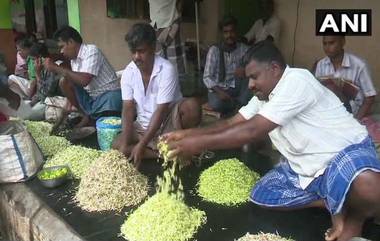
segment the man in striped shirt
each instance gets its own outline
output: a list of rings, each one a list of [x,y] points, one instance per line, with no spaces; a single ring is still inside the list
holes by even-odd
[[[359,88],[359,92],[353,100],[350,100],[350,105],[353,115],[359,120],[366,116],[368,116],[375,101],[376,92],[367,63],[362,59],[344,50],[345,40],[345,36],[323,36],[323,47],[327,56],[319,61],[316,67],[315,76],[318,78],[342,78],[351,82]]]
[[[49,58],[46,59],[44,65],[46,69],[64,76],[64,79],[60,81],[60,86],[63,93],[76,108],[84,113],[84,117],[77,127],[80,127],[88,124],[90,119],[95,119],[101,116],[112,115],[120,115],[122,107],[120,84],[114,70],[102,52],[94,45],[84,44],[80,35],[74,28],[68,26],[64,26],[56,32],[54,37],[58,40],[58,45],[63,55],[71,61],[71,70],[58,66]]]

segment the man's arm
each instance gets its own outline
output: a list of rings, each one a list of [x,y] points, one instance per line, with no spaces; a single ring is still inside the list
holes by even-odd
[[[83,87],[88,85],[91,81],[94,76],[94,75],[88,73],[80,72],[75,72],[69,69],[61,67],[54,63],[52,59],[46,57],[44,65],[47,70],[57,73],[63,76],[67,79],[72,81],[76,84]]]
[[[145,149],[150,140],[152,140],[159,129],[161,125],[167,116],[169,112],[169,104],[171,103],[167,103],[163,104],[158,105],[156,110],[153,114],[149,124],[148,129],[138,143],[134,147],[131,153],[131,156],[134,162],[136,167],[139,167],[145,151]]]
[[[125,100],[123,101],[122,118],[122,130],[121,137],[123,141],[123,145],[127,146],[128,145],[132,144],[133,129],[133,125],[136,111],[136,106],[133,100]]]
[[[180,140],[186,137],[193,136],[198,136],[210,134],[218,133],[227,129],[233,126],[243,122],[247,120],[239,113],[236,114],[236,115],[228,119],[219,121],[212,125],[208,127],[200,128],[193,128],[184,130],[180,130],[173,132],[167,133],[162,136],[163,140],[168,141],[166,142],[176,141]]]
[[[163,122],[166,118],[170,110],[169,106],[170,104],[171,103],[167,103],[163,104],[159,104],[156,110],[153,114],[151,119],[147,130],[141,140],[139,144],[143,145],[144,147],[152,140],[156,133],[159,129]]]
[[[170,156],[189,156],[198,154],[206,150],[214,150],[229,149],[239,147],[247,143],[259,140],[266,136],[271,131],[277,127],[278,125],[260,115],[255,115],[254,117],[244,122],[236,124],[220,132],[216,132],[211,134],[206,134],[188,137],[176,142],[169,142],[169,146],[172,151]]]
[[[375,101],[375,96],[368,96],[370,97],[365,97],[364,101],[358,112],[355,117],[356,119],[360,120],[364,117],[370,114],[371,108],[373,105]]]

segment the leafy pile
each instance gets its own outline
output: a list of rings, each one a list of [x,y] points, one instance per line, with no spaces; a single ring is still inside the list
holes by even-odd
[[[172,195],[165,193],[157,193],[132,213],[122,226],[121,231],[124,238],[130,241],[183,241],[190,240],[196,232],[199,227],[206,222],[205,212],[189,207],[181,201],[177,199]]]
[[[80,179],[85,170],[88,168],[91,163],[99,157],[101,152],[97,150],[84,147],[75,145],[73,145],[61,151],[54,155],[52,159],[48,160],[45,165],[46,167],[55,166],[65,165],[69,166],[74,178]]]
[[[45,157],[50,158],[55,154],[60,151],[65,149],[72,144],[69,141],[62,137],[55,136],[51,136],[50,133],[52,129],[52,124],[46,122],[40,121],[24,121],[26,127],[29,132],[33,137],[40,148],[42,152]]]
[[[148,179],[137,171],[132,164],[130,164],[123,154],[115,150],[111,150],[101,154],[101,156],[94,162],[90,166],[84,173],[80,182],[78,191],[76,194],[75,198],[78,202],[80,207],[88,211],[100,211],[113,210],[120,211],[126,206],[136,205],[146,198],[148,193]]]
[[[43,154],[43,155],[49,159],[57,153],[64,150],[70,146],[71,144],[68,140],[63,137],[55,136],[44,136],[46,137],[39,138],[35,138],[35,139]]]
[[[295,241],[292,239],[284,238],[278,235],[279,234],[266,233],[262,233],[261,231],[261,233],[253,235],[248,233],[244,236],[240,238],[237,240],[235,241]]]
[[[40,180],[50,180],[60,178],[65,176],[68,175],[69,171],[67,167],[61,167],[63,168],[59,168],[52,170],[50,170],[44,169],[37,174],[39,175],[37,175]]]
[[[53,125],[47,122],[41,121],[33,121],[25,120],[24,122],[27,129],[32,136],[36,139],[42,138],[47,136],[50,135],[51,130],[52,132]]]
[[[168,156],[169,149],[166,143],[159,142],[158,147],[160,154],[164,159],[163,165],[164,169],[163,177],[157,179],[158,185],[157,193],[149,199],[129,216],[122,226],[121,231],[123,237],[130,241],[186,241],[191,239],[201,225],[206,224],[206,216],[204,212],[197,209],[188,207],[183,201],[184,197],[183,187],[178,172],[179,168],[179,159],[169,159]]]
[[[158,190],[156,191],[170,194],[175,196],[179,200],[183,200],[184,194],[182,182],[178,174],[180,168],[181,168],[179,159],[176,158],[172,159],[169,158],[169,148],[167,143],[160,141],[157,146],[159,151],[160,156],[164,159],[163,165],[164,169],[163,176],[162,178],[159,177],[157,178]]]
[[[211,167],[201,173],[198,183],[198,193],[204,200],[227,206],[233,206],[241,204],[248,201],[250,192],[252,188],[259,179],[259,175],[253,171],[249,169],[246,165],[235,158],[231,159],[227,159],[219,161]]]
[[[121,125],[121,118],[117,117],[118,118],[108,118],[102,121],[103,123],[113,125]]]

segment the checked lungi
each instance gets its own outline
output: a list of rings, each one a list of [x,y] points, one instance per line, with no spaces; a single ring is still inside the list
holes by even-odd
[[[287,160],[284,157],[279,164],[259,181],[253,188],[250,198],[252,202],[262,206],[271,207],[279,207],[294,208],[301,207],[318,200],[324,200],[326,206],[330,213],[334,215],[341,212],[343,205],[352,182],[361,173],[366,170],[371,170],[376,172],[380,172],[380,162],[377,158],[377,155],[371,138],[367,137],[361,143],[348,146],[337,154],[331,161],[322,175],[316,178],[303,190],[299,183],[298,174],[292,170]]]

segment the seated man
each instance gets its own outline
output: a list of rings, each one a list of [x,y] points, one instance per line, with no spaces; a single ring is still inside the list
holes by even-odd
[[[8,77],[8,85],[10,89],[19,94],[22,98],[26,99],[30,99],[34,95],[36,88],[36,84],[35,67],[33,59],[31,59],[29,55],[30,49],[35,42],[34,37],[24,35],[24,36],[16,40],[17,54],[17,58],[21,57],[20,61],[25,60],[24,70],[20,70],[19,68],[15,69],[15,74]]]
[[[132,54],[132,61],[126,67],[122,76],[121,83],[123,103],[122,124],[122,132],[114,142],[113,148],[119,150],[134,161],[137,168],[143,158],[153,158],[157,157],[157,139],[159,135],[172,130],[193,127],[199,124],[201,117],[200,104],[193,98],[183,99],[180,89],[177,72],[174,66],[167,60],[155,54],[156,36],[153,27],[148,24],[142,23],[138,23],[133,26],[125,37]]]
[[[163,138],[168,142],[172,155],[182,158],[200,153],[205,150],[213,150],[235,148],[269,135],[274,145],[283,156],[279,164],[255,185],[250,196],[251,201],[263,207],[281,210],[287,210],[314,207],[326,207],[331,214],[333,226],[326,234],[325,240],[349,241],[352,237],[361,235],[363,223],[370,217],[380,216],[380,162],[377,158],[373,143],[366,130],[343,106],[337,97],[320,83],[310,72],[304,69],[292,68],[287,66],[279,50],[271,42],[265,41],[257,44],[250,49],[245,58],[246,65],[245,70],[249,80],[249,88],[256,93],[247,105],[241,108],[237,115],[205,129],[191,129],[166,134]]]
[[[215,111],[226,114],[247,103],[249,99],[248,83],[244,73],[244,69],[241,65],[241,61],[248,48],[244,43],[237,42],[237,22],[235,18],[227,15],[220,23],[220,29],[223,34],[223,44],[212,46],[207,55],[203,78],[205,84],[209,91],[208,96],[208,105]]]
[[[34,43],[30,50],[30,57],[34,60],[35,64],[36,74],[36,78],[37,86],[35,95],[32,98],[31,104],[33,107],[36,103],[45,101],[46,97],[60,96],[62,95],[59,86],[59,82],[62,76],[52,72],[48,71],[43,68],[43,60],[50,57],[47,47],[44,43]],[[63,62],[61,61],[56,61],[56,63]]]
[[[44,64],[46,70],[57,73],[64,77],[59,84],[62,92],[67,97],[71,104],[84,114],[84,117],[77,127],[81,127],[87,125],[91,119],[93,120],[103,115],[119,115],[122,108],[120,85],[114,70],[102,52],[94,45],[84,44],[80,35],[74,28],[68,26],[64,26],[56,32],[54,37],[58,40],[58,45],[62,53],[67,59],[71,60],[71,70],[55,64],[51,58],[46,58]]]
[[[270,40],[277,44],[279,40],[280,28],[280,22],[274,13],[274,4],[273,0],[260,0],[258,2],[259,12],[262,16],[257,20],[254,23],[247,33],[244,36],[244,40],[248,42],[250,45],[260,41],[266,40]]]
[[[323,36],[323,48],[327,56],[319,61],[316,66],[315,75],[318,78],[342,78],[351,82],[359,88],[359,91],[355,98],[349,101],[349,107],[356,119],[360,120],[364,117],[369,115],[373,104],[374,104],[376,93],[370,73],[369,69],[365,61],[358,57],[350,53],[348,53],[344,50],[345,40],[345,36]]]

